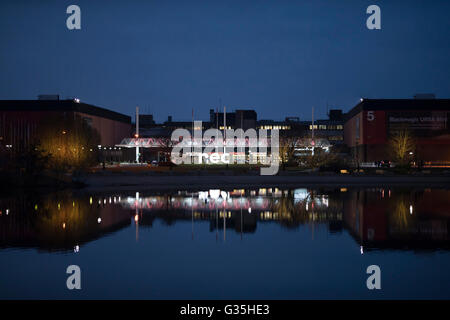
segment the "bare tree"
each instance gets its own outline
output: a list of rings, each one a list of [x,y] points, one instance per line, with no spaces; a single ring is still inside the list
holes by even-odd
[[[393,156],[395,161],[400,165],[408,165],[410,158],[410,153],[414,151],[415,147],[415,143],[414,139],[409,130],[403,129],[395,132],[391,136],[389,142],[389,148]]]
[[[292,163],[294,160],[295,148],[297,140],[296,138],[292,137],[280,137],[279,146],[279,152],[282,163],[283,169],[284,169],[286,164]]]

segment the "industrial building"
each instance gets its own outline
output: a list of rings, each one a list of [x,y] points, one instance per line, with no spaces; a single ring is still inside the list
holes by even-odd
[[[433,164],[444,163],[450,163],[450,99],[436,99],[431,96],[417,96],[413,99],[361,99],[359,103],[347,113],[344,129],[345,142],[350,149],[352,156],[359,162],[371,162],[391,159],[389,148],[389,142],[392,134],[401,130],[408,130],[414,140],[415,150],[411,152],[411,161]]]
[[[131,136],[131,117],[109,110],[79,101],[79,99],[60,100],[58,95],[54,96],[40,96],[38,100],[0,100],[0,144],[4,147],[12,151],[18,151],[22,150],[32,143],[38,129],[39,123],[43,120],[51,117],[62,116],[68,119],[72,119],[76,117],[80,117],[99,133],[101,145],[107,147],[113,147],[121,141],[125,137]]]

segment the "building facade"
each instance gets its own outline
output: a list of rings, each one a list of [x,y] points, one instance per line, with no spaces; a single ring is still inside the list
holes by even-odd
[[[353,157],[360,162],[368,162],[392,159],[389,148],[390,137],[397,131],[406,130],[410,133],[414,141],[415,149],[411,156],[411,161],[440,162],[450,162],[450,129],[449,125],[450,115],[450,99],[419,99],[362,99],[347,115],[344,127],[344,137]]]
[[[65,100],[54,99],[52,100],[0,100],[0,143],[7,148],[13,151],[21,151],[33,142],[40,122],[46,119],[54,117],[63,117],[67,119],[73,119],[76,117],[80,117],[99,133],[102,146],[114,147],[118,143],[125,137],[131,136],[131,117],[109,110],[81,102],[77,99]]]

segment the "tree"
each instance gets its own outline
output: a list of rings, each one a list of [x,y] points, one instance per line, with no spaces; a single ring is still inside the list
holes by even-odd
[[[171,154],[174,144],[174,142],[169,138],[163,137],[158,139],[160,147],[160,152],[163,154],[165,163],[166,162],[170,162],[171,160]]]
[[[57,116],[48,119],[40,123],[37,133],[38,149],[50,155],[49,163],[49,167],[58,173],[74,172],[82,170],[96,163],[97,157],[97,147],[100,143],[100,137],[97,131],[90,126],[84,119],[78,116],[71,117]]]
[[[280,137],[279,150],[280,160],[281,158],[283,169],[284,169],[286,164],[291,164],[294,160],[295,149],[296,145],[297,139],[293,137]]]
[[[391,136],[389,142],[389,148],[393,156],[394,160],[398,165],[403,166],[408,165],[410,161],[410,153],[415,150],[415,142],[410,132],[406,128],[395,132]]]

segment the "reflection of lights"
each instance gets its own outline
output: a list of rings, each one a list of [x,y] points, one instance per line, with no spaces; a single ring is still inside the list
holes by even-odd
[[[308,189],[295,189],[294,192],[294,199],[298,201],[301,201],[308,198],[309,194],[307,190]]]
[[[363,246],[360,246],[360,253],[363,254],[364,253],[363,248]]]
[[[248,211],[250,214],[252,210],[251,211],[251,207],[250,208],[249,206]]]
[[[220,197],[221,193],[221,191],[217,189],[211,189],[210,191],[209,189],[209,193],[211,197],[211,198],[216,199],[218,199]]]
[[[60,203],[58,203],[58,210],[60,210]]]
[[[112,202],[112,200],[110,196],[109,198],[109,204],[113,203]]]
[[[6,209],[6,215],[10,214],[9,213],[9,209]]]
[[[106,203],[106,197],[103,202],[105,205]]]
[[[100,224],[102,220],[100,217],[97,219],[98,224]]]
[[[77,244],[74,248],[74,252],[77,253],[79,252],[79,247]]]
[[[410,205],[409,209],[411,216],[413,213],[413,207],[414,206]]]
[[[136,214],[134,217],[134,221],[137,222],[138,222],[139,218],[140,217]]]
[[[92,205],[93,200],[91,196],[89,200],[90,205]]]

